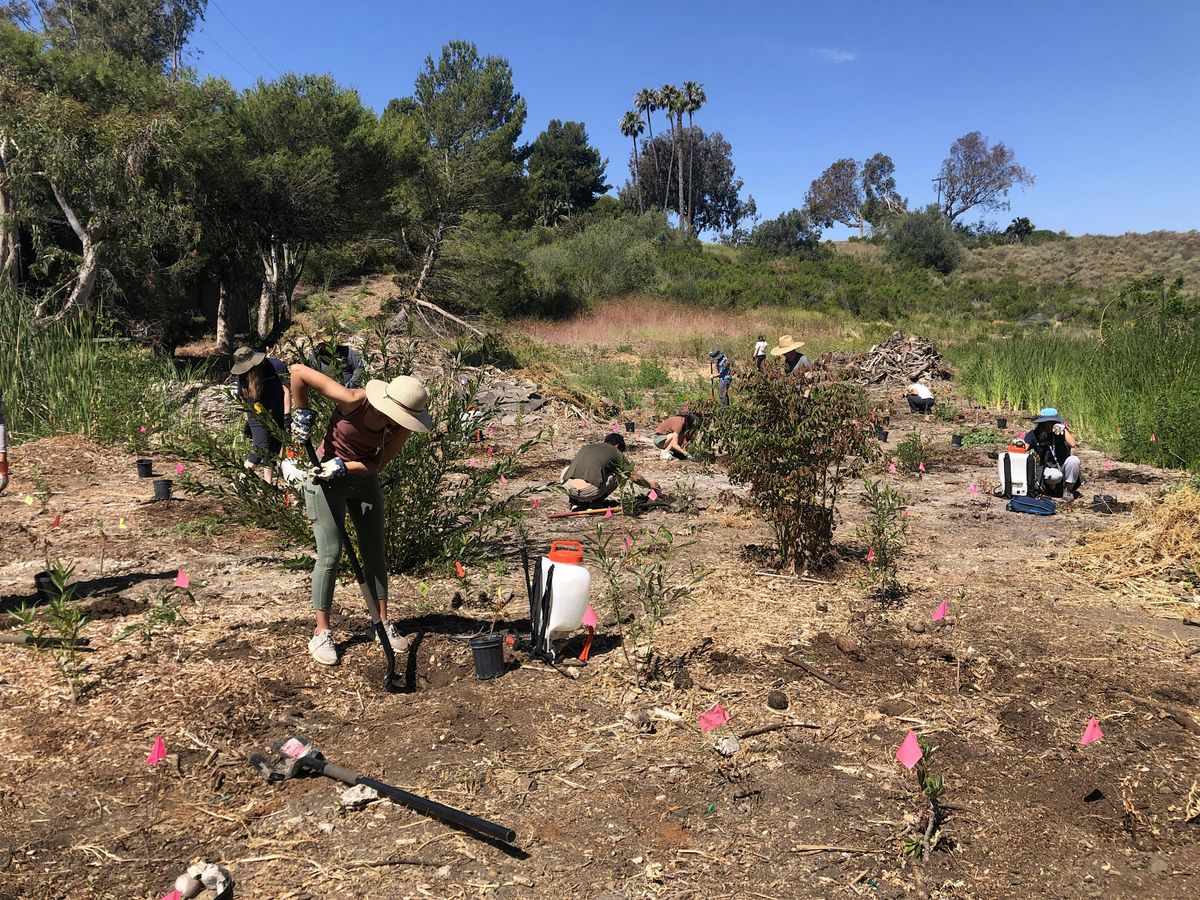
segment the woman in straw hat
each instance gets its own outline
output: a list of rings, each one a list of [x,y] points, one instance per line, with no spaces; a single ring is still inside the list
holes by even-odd
[[[403,652],[408,644],[393,623],[387,623],[387,583],[384,532],[384,499],[378,476],[414,432],[430,432],[433,423],[428,411],[429,394],[422,381],[410,376],[400,376],[389,381],[370,380],[364,389],[352,389],[305,365],[293,365],[290,370],[292,392],[296,406],[292,419],[293,435],[302,442],[310,439],[315,415],[307,406],[308,392],[313,390],[334,402],[335,408],[317,455],[322,463],[302,480],[307,516],[313,526],[318,550],[312,583],[312,600],[316,613],[316,626],[308,650],[319,663],[332,666],[338,659],[329,619],[338,561],[342,549],[339,528],[348,510],[357,531],[365,577],[378,605],[393,649]],[[328,487],[328,493],[321,488],[321,481]]]
[[[802,373],[811,366],[811,360],[799,351],[804,345],[803,341],[794,340],[790,334],[780,336],[779,344],[770,350],[772,356],[783,358],[784,372],[789,375]]]
[[[235,351],[231,368],[236,394],[246,413],[245,432],[251,439],[252,446],[244,462],[246,469],[259,469],[261,475],[269,484],[272,480],[273,460],[282,448],[282,440],[276,435],[285,430],[290,403],[286,364],[250,347],[241,347]],[[275,423],[274,432],[263,423],[269,420]]]

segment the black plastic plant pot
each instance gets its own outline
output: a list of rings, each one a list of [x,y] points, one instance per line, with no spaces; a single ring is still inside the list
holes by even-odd
[[[882,428],[876,427],[876,436],[878,440],[882,443],[888,442],[889,434],[888,430]]]
[[[155,501],[165,501],[171,499],[172,480],[167,479],[156,479],[153,483]]]
[[[951,438],[951,445],[957,448],[962,447],[963,443],[963,436],[960,434],[954,434]]]
[[[471,637],[470,644],[474,661],[476,679],[489,680],[498,677],[503,674],[504,668],[503,649],[504,645],[504,635],[496,633]]]
[[[997,428],[1001,430],[1006,429],[1008,424],[1007,418],[1003,417],[998,417],[996,421],[997,421]]]
[[[625,422],[624,425],[625,431],[632,434],[635,430],[635,422]]]
[[[153,460],[149,459],[138,459],[136,463],[138,475],[141,478],[152,477]]]
[[[57,599],[61,593],[55,584],[53,578],[49,572],[43,571],[35,574],[34,578],[36,594],[39,600],[46,602],[50,602]]]

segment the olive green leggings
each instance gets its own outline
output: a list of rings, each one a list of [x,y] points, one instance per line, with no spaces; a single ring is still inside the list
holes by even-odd
[[[385,600],[388,595],[384,540],[384,501],[381,487],[377,476],[363,477],[345,476],[327,485],[329,503],[321,486],[308,480],[303,487],[307,517],[312,525],[316,540],[317,554],[312,581],[312,604],[317,611],[330,611],[339,560],[342,548],[338,522],[343,521],[348,511],[357,532],[360,558],[366,579],[377,600]]]

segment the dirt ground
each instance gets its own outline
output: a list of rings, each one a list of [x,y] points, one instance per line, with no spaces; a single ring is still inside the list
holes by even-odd
[[[277,548],[268,534],[230,525],[214,505],[186,497],[158,504],[128,454],[71,437],[16,448],[17,481],[1,499],[0,609],[33,601],[33,577],[47,558],[75,558],[90,647],[77,702],[49,654],[0,643],[0,897],[159,898],[193,859],[227,865],[243,898],[408,897],[798,898],[805,897],[1186,897],[1200,893],[1200,823],[1186,819],[1200,804],[1200,689],[1198,645],[1197,596],[1176,586],[1106,582],[1069,558],[1081,538],[1127,517],[1101,515],[1080,501],[1050,519],[1012,514],[988,495],[996,465],[979,450],[948,450],[950,428],[903,414],[891,422],[891,448],[912,428],[925,428],[947,452],[923,477],[881,474],[911,496],[911,541],[900,572],[910,591],[901,603],[885,609],[859,586],[864,548],[851,537],[861,514],[855,486],[840,503],[839,566],[814,581],[770,574],[746,547],[769,541],[715,466],[659,462],[640,423],[631,451],[638,466],[669,489],[690,482],[700,501],[691,514],[662,511],[602,523],[615,535],[666,524],[682,544],[681,561],[705,562],[710,571],[690,600],[671,610],[654,635],[651,679],[639,686],[603,606],[600,633],[587,666],[546,667],[511,651],[503,678],[478,682],[466,646],[448,637],[486,629],[490,616],[480,603],[453,604],[454,582],[434,582],[425,597],[406,578],[393,579],[393,615],[415,639],[405,665],[411,693],[380,693],[381,653],[361,637],[367,621],[353,584],[340,587],[334,605],[343,664],[323,669],[306,655],[311,625],[307,573],[283,565],[304,548]],[[385,801],[351,812],[339,808],[340,784],[316,777],[267,786],[245,762],[249,753],[289,734],[304,734],[332,761],[516,829],[516,848],[492,845]],[[899,851],[921,809],[912,776],[893,757],[909,729],[937,745],[932,768],[945,776],[948,817],[930,859],[913,861]],[[1154,493],[1173,476],[1083,452],[1086,500],[1100,492],[1128,502]],[[183,622],[150,640],[113,640],[183,568],[191,581]],[[561,434],[529,456],[517,488],[552,481],[587,431]],[[589,537],[596,521],[546,519],[564,503],[554,496],[531,515],[536,538]],[[728,727],[701,735],[696,717],[719,701],[732,715]],[[1079,737],[1094,714],[1104,729],[1104,740],[1081,747]],[[144,761],[159,734],[169,755],[155,768]],[[743,736],[731,759],[713,749],[728,734]],[[837,686],[785,661],[785,654],[805,662]],[[787,695],[785,711],[766,705],[773,689]],[[951,614],[937,625],[930,614],[944,600]]]

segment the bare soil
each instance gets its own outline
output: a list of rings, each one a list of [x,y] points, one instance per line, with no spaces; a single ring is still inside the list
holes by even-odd
[[[434,580],[424,597],[409,578],[393,579],[393,616],[414,639],[405,666],[411,693],[380,693],[381,653],[362,636],[367,621],[353,584],[341,586],[334,605],[343,663],[323,669],[305,651],[311,627],[307,574],[282,564],[306,548],[278,547],[269,534],[231,524],[211,503],[185,498],[157,504],[126,453],[77,438],[50,439],[16,448],[17,481],[1,499],[0,602],[5,610],[33,600],[33,577],[47,557],[75,559],[90,648],[77,701],[49,655],[0,643],[0,897],[159,897],[197,857],[229,866],[242,898],[405,897],[1185,897],[1200,891],[1197,807],[1200,737],[1187,728],[1200,718],[1200,656],[1184,657],[1200,640],[1194,594],[1176,585],[1152,604],[1136,584],[1098,584],[1069,559],[1076,542],[1124,517],[1096,514],[1082,501],[1047,519],[1008,513],[989,495],[996,464],[978,450],[950,451],[949,428],[904,415],[891,422],[892,447],[913,427],[929,430],[946,453],[923,477],[879,472],[911,496],[911,542],[902,567],[904,599],[885,608],[860,586],[864,548],[851,537],[862,513],[855,487],[841,501],[837,567],[811,581],[769,573],[750,547],[769,541],[716,467],[659,462],[640,422],[632,452],[639,467],[670,489],[689,483],[699,499],[690,515],[658,510],[602,523],[616,535],[666,524],[682,545],[679,558],[710,567],[692,599],[667,613],[639,681],[606,611],[588,664],[551,669],[511,651],[503,678],[475,681],[468,647],[448,638],[487,629],[491,616],[480,602],[454,603],[459,582]],[[247,754],[289,734],[304,734],[335,762],[515,828],[518,850],[491,845],[386,801],[353,813],[339,809],[340,785],[325,778],[266,785],[246,763]],[[899,851],[922,811],[914,781],[893,756],[910,728],[938,746],[932,768],[945,776],[948,817],[929,860],[911,860]],[[1154,495],[1172,476],[1144,466],[1103,467],[1100,454],[1084,451],[1086,501],[1096,492],[1127,501]],[[150,640],[113,640],[183,568],[192,581],[182,624]],[[528,457],[518,488],[551,481],[588,431],[565,430]],[[547,520],[564,502],[554,495],[530,516],[536,540],[589,536],[597,520]],[[732,715],[727,727],[701,735],[696,717],[719,701]],[[743,739],[732,759],[714,752],[719,737],[800,722]],[[1106,737],[1084,748],[1078,740],[1090,715],[1098,716]],[[169,754],[156,768],[144,760],[158,734]],[[841,685],[836,688],[783,659],[797,658]],[[773,690],[787,695],[787,710],[767,707]],[[951,614],[937,625],[930,614],[945,599]],[[33,499],[35,471],[52,494]]]

